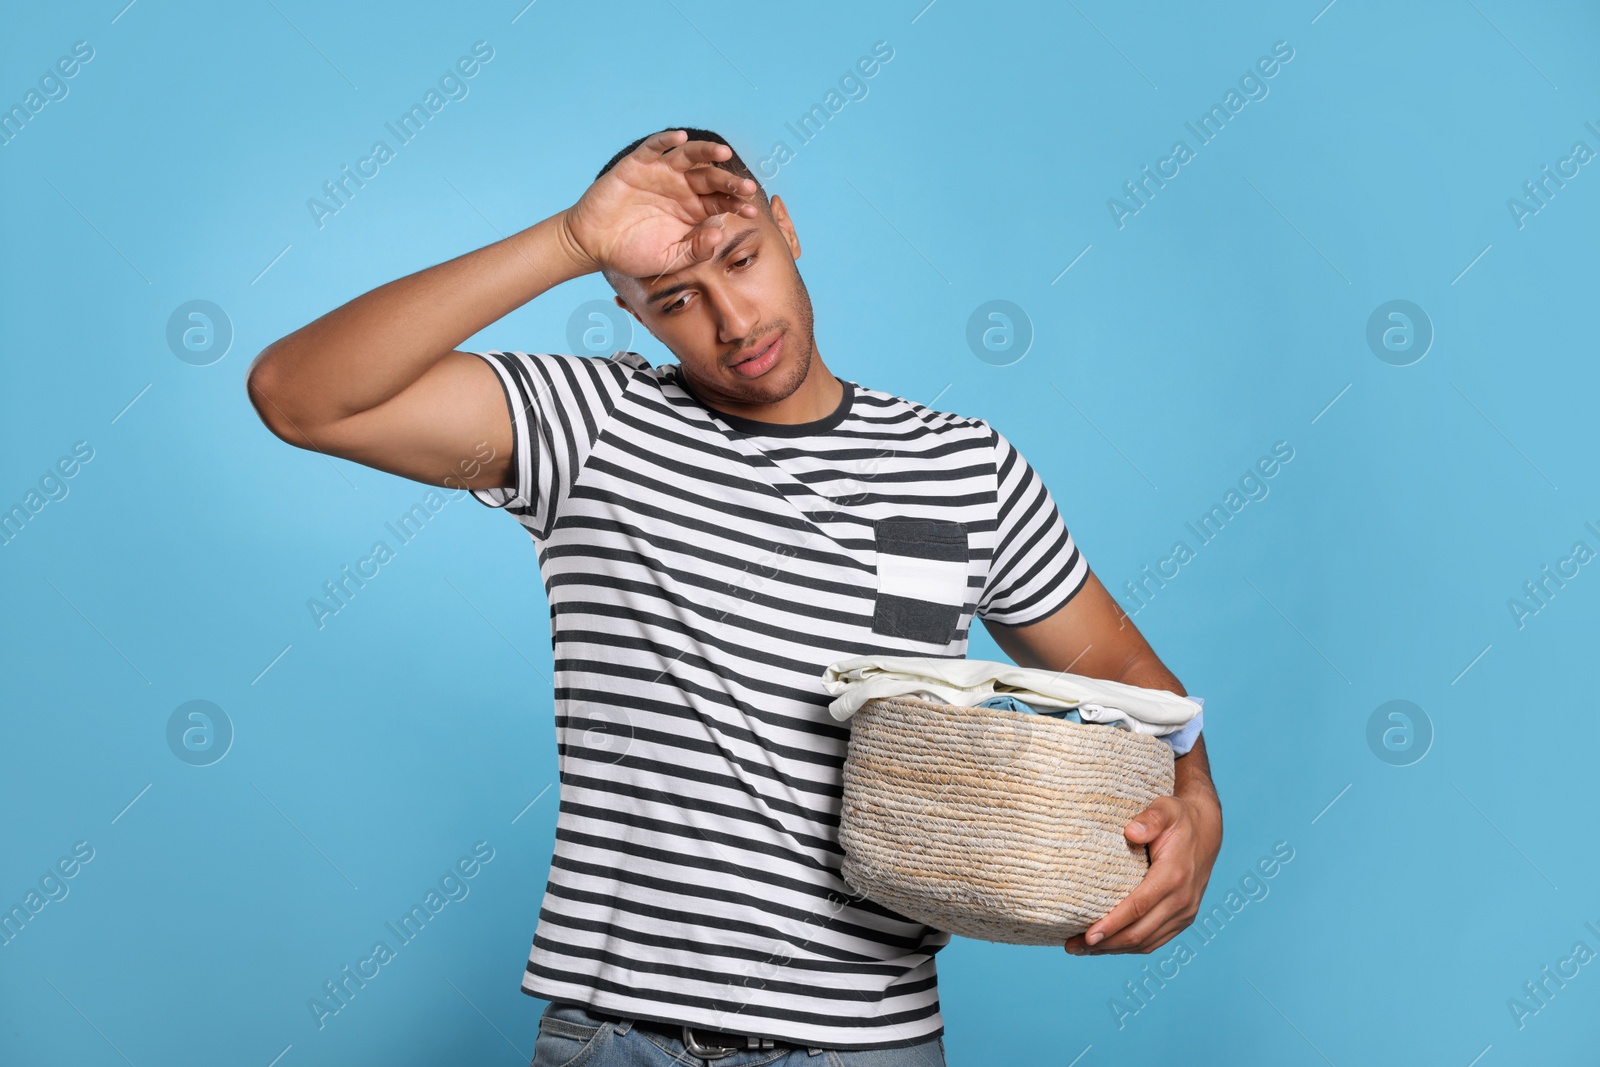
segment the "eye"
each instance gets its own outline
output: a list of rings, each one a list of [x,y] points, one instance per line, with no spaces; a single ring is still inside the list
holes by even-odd
[[[751,253],[734,262],[733,266],[742,268],[742,265],[751,263],[756,257],[756,253]]]
[[[671,314],[683,306],[685,302],[687,294],[684,294],[672,303],[662,308],[662,314]]]

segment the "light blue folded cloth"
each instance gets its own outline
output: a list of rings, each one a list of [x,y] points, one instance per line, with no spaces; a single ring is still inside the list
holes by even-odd
[[[1056,709],[1036,708],[1011,695],[997,695],[979,702],[976,707],[998,708],[1020,712],[1045,715],[1083,724],[1083,720],[1076,709]],[[1191,695],[1187,698],[1201,705],[1201,711],[1178,731],[1158,737],[1171,747],[1175,757],[1188,754],[1203,726],[1203,710],[1204,698]],[[1127,726],[1121,722],[1100,724],[1089,723],[1089,725],[1105,725],[1126,730]]]
[[[1060,710],[1052,709],[1048,710],[1036,708],[1011,695],[997,695],[984,700],[972,706],[990,708],[997,708],[1026,713],[1049,714],[1060,716],[1065,713]]]

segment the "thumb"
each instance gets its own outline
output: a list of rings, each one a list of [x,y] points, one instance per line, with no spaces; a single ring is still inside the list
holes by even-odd
[[[1130,842],[1137,844],[1147,844],[1152,841],[1171,824],[1173,820],[1166,807],[1158,802],[1152,805],[1129,822],[1123,832]]]
[[[714,254],[718,245],[724,238],[726,233],[724,228],[725,214],[718,214],[707,217],[690,229],[684,239],[688,259],[691,263],[703,261]]]

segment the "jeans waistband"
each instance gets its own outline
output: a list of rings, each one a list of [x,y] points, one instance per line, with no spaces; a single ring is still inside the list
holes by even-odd
[[[614,1022],[631,1024],[632,1028],[650,1032],[681,1041],[687,1046],[693,1043],[702,1048],[722,1048],[738,1051],[765,1049],[808,1049],[812,1047],[802,1043],[736,1031],[730,1031],[682,1023],[669,1023],[653,1020],[627,1017],[593,1008],[584,1008],[592,1016]],[[686,1041],[685,1028],[691,1031]]]

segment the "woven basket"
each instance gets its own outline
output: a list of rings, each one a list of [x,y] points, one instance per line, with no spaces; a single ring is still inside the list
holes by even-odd
[[[1089,725],[1006,709],[948,705],[909,697],[869,699],[853,716],[845,764],[839,841],[845,853],[840,875],[851,888],[913,920],[965,937],[1015,944],[1060,944],[1102,918],[1140,882],[1148,866],[1146,849],[1127,842],[1123,827],[1157,798],[1174,792],[1174,760],[1170,747],[1158,739],[1105,725]]]

